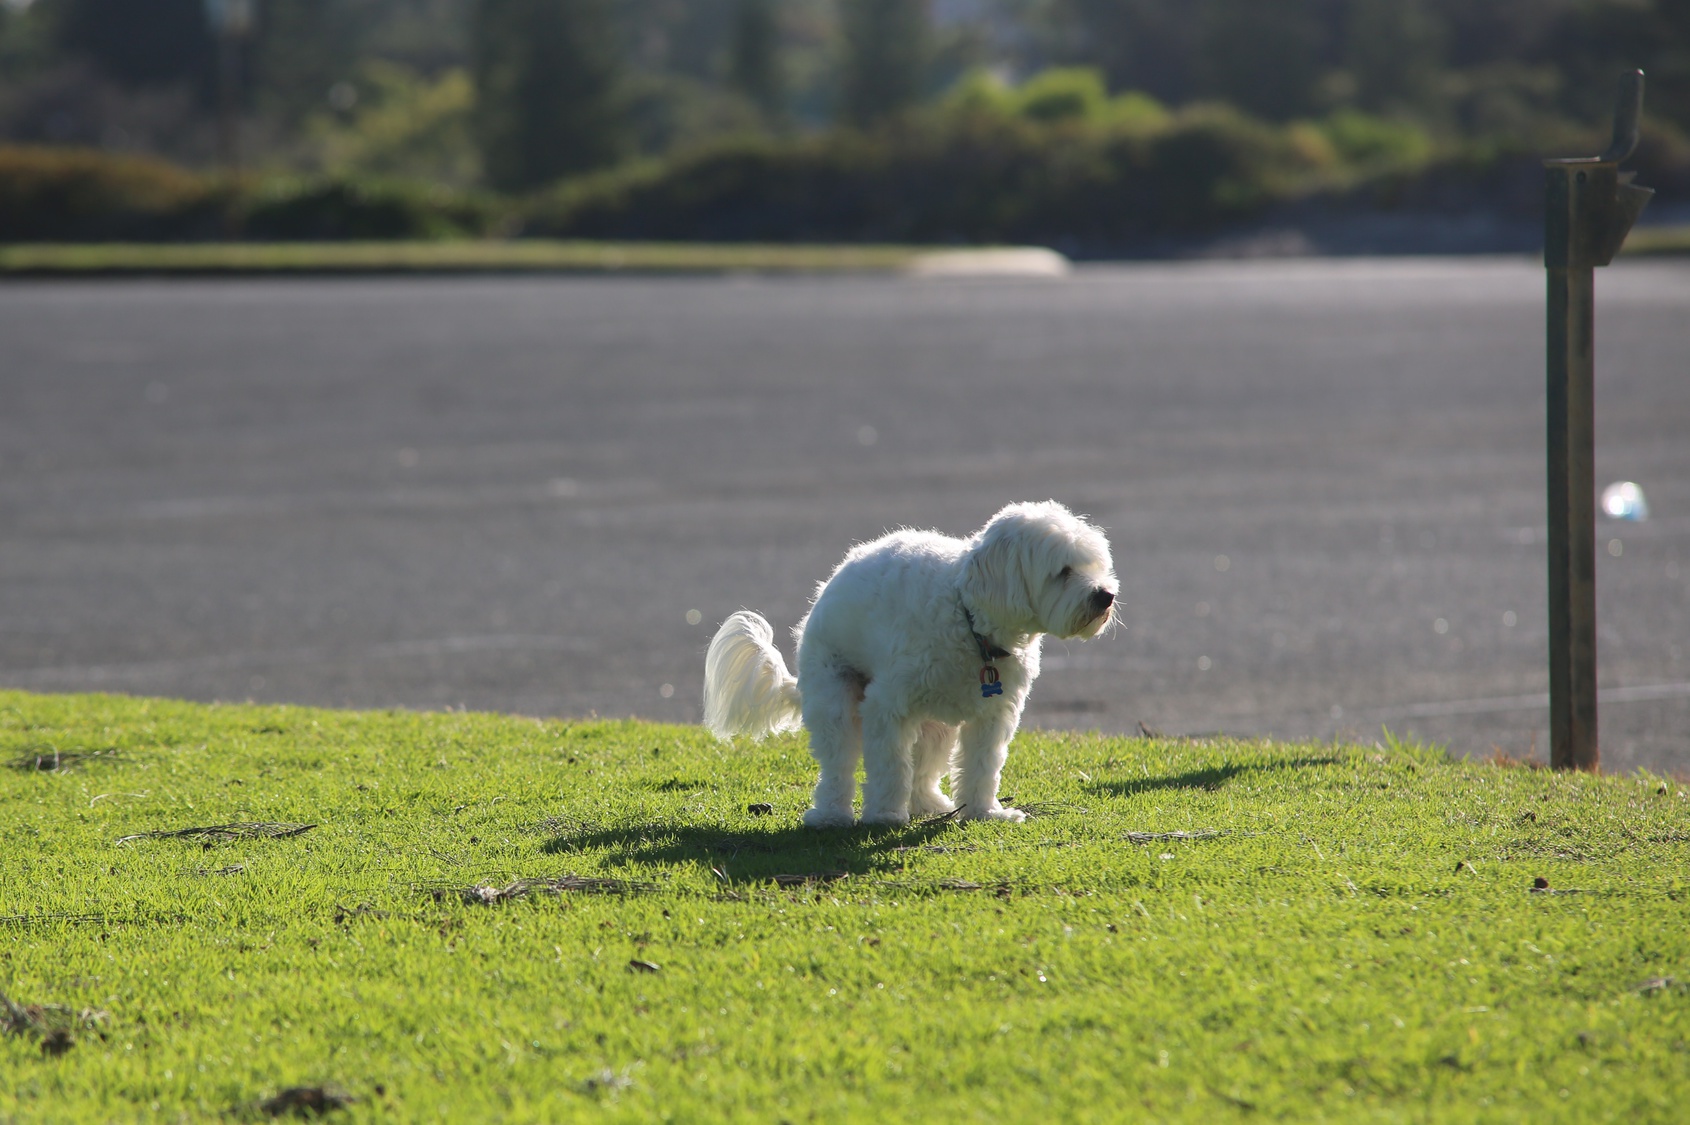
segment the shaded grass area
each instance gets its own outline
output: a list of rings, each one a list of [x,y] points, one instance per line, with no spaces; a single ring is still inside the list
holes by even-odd
[[[0,1035],[0,1119],[169,1120],[324,1111],[341,1120],[649,1121],[1046,1120],[1675,1120],[1690,1090],[1690,802],[1680,781],[1578,776],[1460,762],[1416,745],[1314,746],[1024,732],[1012,752],[1004,792],[1040,813],[1021,826],[950,823],[816,833],[798,826],[813,773],[801,739],[725,748],[697,729],[626,722],[549,722],[476,714],[362,713],[0,692],[0,758],[31,765],[0,771],[0,989],[18,1010],[55,1014],[53,1046],[27,1028]]]
[[[668,273],[747,271],[774,272],[889,271],[909,267],[923,250],[919,248],[881,245],[781,245],[635,242],[623,243],[526,239],[341,242],[53,243],[0,245],[0,276],[97,276],[101,275],[289,273],[314,274],[486,272],[645,272]]]

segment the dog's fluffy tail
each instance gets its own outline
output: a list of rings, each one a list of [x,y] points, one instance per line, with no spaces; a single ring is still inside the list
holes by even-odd
[[[703,704],[705,725],[723,741],[741,733],[758,741],[767,735],[801,728],[801,698],[798,686],[773,642],[773,631],[768,621],[756,613],[742,609],[725,620],[710,643],[706,658]]]

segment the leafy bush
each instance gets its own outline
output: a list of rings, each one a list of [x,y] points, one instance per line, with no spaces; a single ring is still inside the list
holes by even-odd
[[[1073,67],[1049,69],[1035,76],[1016,91],[1015,106],[1020,115],[1032,120],[1045,122],[1098,120],[1104,117],[1109,104],[1109,98],[1101,72],[1093,68]]]
[[[1357,166],[1369,168],[1412,167],[1423,164],[1432,154],[1432,141],[1422,129],[1410,123],[1383,118],[1353,110],[1340,110],[1321,123],[1320,130],[1343,160]]]
[[[1158,129],[1072,123],[1047,126],[1018,117],[951,113],[915,120],[872,134],[845,132],[789,141],[741,140],[710,145],[676,157],[573,181],[532,204],[523,229],[526,234],[567,237],[744,241],[888,241],[938,243],[1037,242],[1097,254],[1244,219],[1323,175],[1325,166],[1287,132],[1212,106],[1187,112]]]
[[[431,79],[401,64],[373,59],[360,65],[351,77],[332,88],[339,105],[318,111],[305,122],[304,131],[318,170],[335,176],[366,175],[415,178],[462,187],[478,182],[483,171],[470,126],[476,96],[468,72],[454,67]]]
[[[273,179],[232,189],[219,179],[198,175],[155,159],[103,153],[95,150],[33,146],[0,146],[0,242],[85,241],[189,241],[219,238],[236,229],[246,238],[273,240],[428,239],[488,234],[502,218],[503,206],[488,198],[405,182],[331,178],[311,180]]]
[[[208,181],[160,160],[136,156],[118,156],[87,149],[36,146],[0,146],[0,241],[141,240],[212,237],[218,232],[227,198]]]
[[[970,70],[955,84],[939,105],[940,115],[963,117],[1019,118],[1049,124],[1086,124],[1148,129],[1164,126],[1170,121],[1167,109],[1157,99],[1136,90],[1109,96],[1102,73],[1094,68],[1069,67],[1046,69],[1018,87],[1010,87],[988,69]]]
[[[244,203],[244,236],[257,240],[294,241],[433,239],[482,235],[494,224],[499,210],[492,202],[473,196],[407,183],[332,178],[313,181],[272,181]]]

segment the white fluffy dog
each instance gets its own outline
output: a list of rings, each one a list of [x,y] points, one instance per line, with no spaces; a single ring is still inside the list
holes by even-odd
[[[956,811],[960,818],[1022,821],[1026,815],[997,801],[1000,775],[1031,684],[1038,675],[1042,634],[1092,639],[1110,624],[1117,588],[1108,542],[1100,530],[1053,501],[1008,505],[966,541],[925,531],[898,531],[853,549],[818,591],[809,614],[796,628],[798,676],[790,675],[765,618],[743,609],[725,620],[707,649],[704,689],[705,724],[722,739],[806,728],[821,775],[804,822],[814,828],[851,825],[858,758],[865,768],[863,823],[890,824]],[[949,772],[950,798],[939,788]]]

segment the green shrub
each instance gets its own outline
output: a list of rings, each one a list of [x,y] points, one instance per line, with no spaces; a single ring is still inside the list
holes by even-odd
[[[1432,141],[1425,132],[1413,124],[1379,117],[1351,109],[1344,109],[1333,114],[1320,124],[1320,130],[1341,158],[1352,165],[1367,168],[1419,166],[1432,155]]]
[[[1092,67],[1048,68],[1015,90],[1014,106],[1020,115],[1034,121],[1050,122],[1063,121],[1093,121],[1101,119],[1107,111],[1109,100],[1102,73]]]
[[[347,87],[352,105],[341,111],[326,107],[309,117],[303,126],[319,171],[336,176],[372,175],[389,178],[405,177],[462,187],[478,182],[483,172],[471,129],[475,93],[470,75],[463,69],[451,68],[432,78],[404,65],[382,60],[361,62]]]
[[[223,182],[150,158],[108,154],[96,150],[29,146],[0,146],[0,242],[188,241],[215,239],[237,230],[244,238],[280,241],[426,239],[487,235],[503,216],[502,205],[488,198],[415,183],[341,177],[304,180],[277,177],[232,189]]]
[[[939,103],[938,114],[951,117],[1008,119],[1018,117],[1036,122],[1055,125],[1105,125],[1124,128],[1151,129],[1165,126],[1171,118],[1167,109],[1153,97],[1140,91],[1129,91],[1110,97],[1102,73],[1092,67],[1048,68],[1016,88],[1006,84],[990,70],[978,67],[964,74]]]
[[[159,160],[137,156],[112,155],[89,149],[40,146],[0,146],[0,242],[180,239],[215,236],[220,226],[226,197],[212,182]]]
[[[490,201],[444,189],[397,182],[334,178],[304,181],[284,180],[271,181],[244,205],[243,234],[250,239],[274,241],[311,241],[433,239],[483,235],[493,226],[498,210]]]
[[[1326,168],[1285,130],[1264,125],[1227,111],[1210,108],[1186,113],[1157,128],[1037,123],[1024,118],[947,112],[872,133],[843,132],[789,141],[741,140],[710,145],[676,157],[569,183],[531,204],[523,229],[526,234],[562,237],[744,241],[853,241],[937,243],[1038,242],[1086,252],[1103,252],[1162,237],[1201,231],[1248,217],[1323,175]]]

